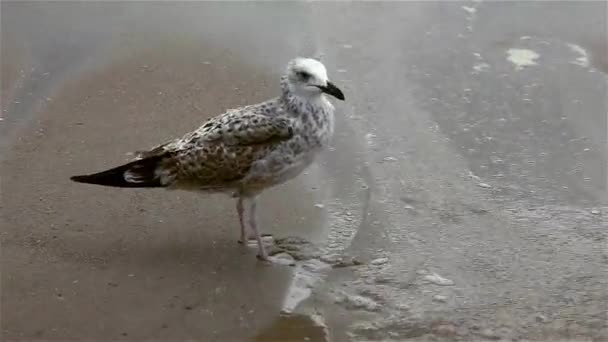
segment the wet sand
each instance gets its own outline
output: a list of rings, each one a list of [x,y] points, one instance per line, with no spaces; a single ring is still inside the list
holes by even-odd
[[[53,90],[52,99],[23,131],[6,156],[2,168],[3,213],[2,248],[3,263],[2,306],[4,337],[9,340],[54,339],[136,340],[141,339],[167,339],[240,340],[264,330],[263,336],[275,336],[277,328],[283,338],[291,335],[279,313],[291,271],[289,267],[268,266],[256,261],[255,250],[237,245],[238,226],[233,199],[220,196],[206,197],[191,193],[150,190],[134,191],[87,186],[70,182],[68,176],[107,168],[129,160],[128,152],[142,149],[183,134],[224,109],[263,100],[277,92],[277,78],[243,66],[229,54],[212,54],[204,47],[183,47],[176,53],[162,45],[127,57],[117,55],[115,59],[66,82],[62,87]],[[278,236],[295,235],[313,239],[321,226],[314,205],[317,194],[304,175],[297,180],[273,190],[263,197],[260,209],[264,232]],[[311,322],[296,320],[294,334],[301,336],[303,330],[319,336]]]

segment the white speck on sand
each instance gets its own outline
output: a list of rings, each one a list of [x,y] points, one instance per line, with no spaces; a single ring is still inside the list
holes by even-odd
[[[439,295],[434,295],[433,297],[433,301],[440,302],[446,302],[447,300],[447,296]]]
[[[365,136],[366,140],[369,145],[373,145],[374,141],[374,140],[376,137],[376,135],[372,133],[367,133]]]
[[[478,186],[484,188],[491,188],[491,185],[490,185],[486,183],[478,183]]]
[[[468,177],[474,180],[475,180],[479,181],[481,178],[473,173],[474,172],[470,171],[468,173]]]
[[[385,257],[381,258],[378,258],[371,261],[370,264],[375,265],[382,265],[388,262],[389,259]]]
[[[508,57],[506,59],[515,65],[517,70],[521,70],[525,67],[530,66],[537,65],[536,60],[541,56],[533,50],[525,49],[520,49],[512,48],[507,51]]]
[[[432,273],[432,274],[427,275],[423,278],[430,282],[436,285],[445,286],[455,285],[454,284],[452,280],[442,277],[436,273]]]
[[[569,44],[571,43],[567,44],[569,48],[579,56],[576,60],[575,60],[570,63],[584,67],[589,67],[589,60],[588,56],[587,51],[580,46],[575,44]]]
[[[356,309],[361,309],[369,311],[377,311],[381,306],[373,300],[369,298],[357,295],[349,295],[345,294],[341,301],[341,302],[345,303],[348,307]]]
[[[461,8],[470,14],[475,14],[477,10],[473,7],[463,6]]]
[[[478,63],[473,66],[474,71],[478,73],[480,72],[487,71],[485,70],[489,69],[490,65],[484,62],[480,63]]]

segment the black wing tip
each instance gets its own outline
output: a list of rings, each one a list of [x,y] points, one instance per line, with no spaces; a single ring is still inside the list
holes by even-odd
[[[155,171],[161,158],[160,156],[155,156],[149,158],[141,159],[98,173],[87,175],[81,175],[71,176],[70,179],[75,182],[113,187],[134,188],[159,187],[164,187],[160,179],[156,174]],[[135,172],[142,181],[138,182],[134,182],[128,181],[125,177],[126,171]]]
[[[81,175],[71,176],[70,179],[71,180],[78,183],[92,184],[99,185],[112,185],[110,181],[114,179],[111,179],[100,177],[100,174],[94,174],[92,175]]]
[[[79,175],[75,176],[71,176],[70,179],[71,180],[75,182],[81,183],[85,183],[87,179],[87,176],[85,175]]]

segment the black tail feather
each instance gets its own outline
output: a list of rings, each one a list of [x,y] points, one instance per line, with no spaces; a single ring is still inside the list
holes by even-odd
[[[100,185],[104,186],[130,188],[140,188],[163,187],[156,171],[162,158],[158,156],[138,160],[104,171],[95,174],[72,176],[70,179],[75,182]],[[127,172],[128,176],[124,177]]]

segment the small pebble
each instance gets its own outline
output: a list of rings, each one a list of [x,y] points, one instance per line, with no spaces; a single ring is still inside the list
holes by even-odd
[[[477,333],[481,336],[490,339],[499,339],[500,337],[492,330],[493,329],[487,328]]]
[[[397,304],[397,309],[404,311],[406,311],[410,309],[410,306],[409,305],[404,303]]]
[[[486,183],[478,183],[478,186],[484,188],[491,188],[491,185],[490,185]]]
[[[446,302],[447,300],[447,296],[439,295],[434,295],[433,297],[433,301],[440,302]]]
[[[345,267],[358,266],[363,264],[358,260],[356,258],[352,258],[349,260],[343,260],[341,259],[334,263],[333,263],[332,267],[335,268],[341,268]]]
[[[370,264],[375,265],[382,265],[388,262],[389,259],[384,257],[385,258],[378,258],[371,261]]]
[[[594,215],[599,215],[601,212],[598,210],[596,209],[594,209],[589,212]]]
[[[457,334],[457,330],[455,326],[451,324],[441,324],[443,325],[439,325],[434,328],[434,332],[438,335],[445,336],[453,336]]]
[[[349,307],[359,309],[363,309],[369,311],[375,311],[380,309],[380,305],[373,300],[369,298],[361,296],[355,295],[349,295],[344,297],[343,302]]]
[[[436,273],[431,273],[433,274],[427,275],[423,278],[436,285],[445,286],[450,286],[455,284],[452,280],[442,277]]]
[[[281,265],[284,265],[291,266],[295,265],[295,261],[293,257],[290,254],[286,253],[279,253],[271,257],[269,257],[273,263]]]
[[[320,255],[320,260],[326,263],[332,264],[336,264],[343,260],[339,254],[326,254],[321,256]]]
[[[388,284],[394,282],[394,279],[388,276],[386,276],[380,275],[375,278],[375,283],[378,284]]]
[[[480,177],[474,174],[473,172],[469,171],[468,176],[470,178],[476,180],[480,180]]]
[[[322,204],[315,204],[314,206],[317,208],[324,208],[324,205]]]

